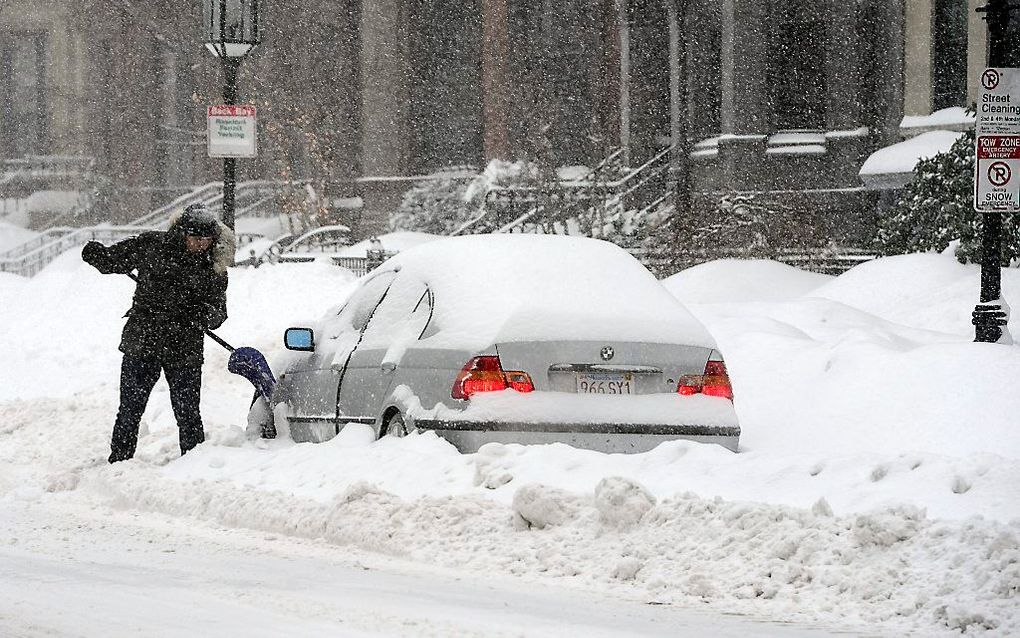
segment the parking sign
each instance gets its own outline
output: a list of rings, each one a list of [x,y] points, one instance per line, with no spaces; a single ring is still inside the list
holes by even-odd
[[[989,68],[982,72],[976,118],[975,183],[974,208],[980,212],[1020,212],[1020,69],[1004,68]]]
[[[207,107],[208,137],[208,156],[215,158],[251,158],[257,155],[256,107],[247,105],[220,105]]]

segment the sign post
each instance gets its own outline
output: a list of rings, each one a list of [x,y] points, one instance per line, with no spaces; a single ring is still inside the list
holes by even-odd
[[[975,341],[991,343],[1013,343],[1008,330],[1009,308],[1001,294],[1001,214],[1020,211],[1020,73],[1013,49],[1007,35],[1013,9],[1008,0],[988,0],[988,4],[980,9],[987,24],[989,44],[988,67],[980,76],[976,123],[974,209],[982,214],[981,287],[979,301],[971,316],[975,328]]]

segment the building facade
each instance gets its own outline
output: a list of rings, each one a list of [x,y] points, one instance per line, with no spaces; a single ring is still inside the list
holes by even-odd
[[[259,107],[260,156],[240,163],[240,179],[308,180],[325,199],[360,197],[365,204],[356,221],[362,234],[378,231],[414,177],[452,166],[483,167],[488,160],[532,157],[543,151],[557,165],[594,165],[619,148],[625,164],[634,168],[667,149],[699,199],[736,191],[797,200],[830,210],[840,219],[874,213],[875,195],[863,189],[856,172],[871,151],[899,140],[901,118],[971,103],[985,54],[984,27],[971,0],[496,0],[278,0],[263,6],[264,43],[241,65],[240,98]],[[103,216],[127,220],[191,186],[220,179],[220,163],[205,156],[205,106],[221,100],[221,69],[199,40],[199,1],[5,0],[0,11],[0,157],[63,155],[91,157],[105,188]]]

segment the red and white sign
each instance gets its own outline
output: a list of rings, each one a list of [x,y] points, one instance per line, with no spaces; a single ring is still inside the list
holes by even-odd
[[[248,105],[218,105],[207,107],[208,139],[208,157],[230,158],[229,157],[251,158],[257,155],[256,107]]]
[[[984,70],[980,77],[976,127],[976,147],[974,207],[979,212],[1020,212],[1020,69],[1000,68],[990,68]]]

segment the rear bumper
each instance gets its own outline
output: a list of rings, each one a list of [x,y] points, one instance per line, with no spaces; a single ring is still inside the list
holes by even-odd
[[[740,426],[679,425],[615,423],[549,423],[424,419],[414,419],[416,428],[433,430],[465,453],[476,452],[483,444],[491,442],[529,444],[563,443],[574,447],[612,453],[617,452],[627,453],[646,452],[666,441],[683,440],[717,444],[735,452],[739,449]]]

